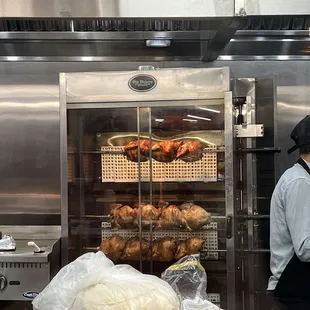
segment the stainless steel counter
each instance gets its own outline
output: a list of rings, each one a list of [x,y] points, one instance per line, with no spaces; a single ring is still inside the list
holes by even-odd
[[[16,251],[10,251],[0,252],[0,267],[2,267],[4,263],[47,263],[51,260],[52,252],[57,245],[58,240],[54,239],[55,240],[30,240],[35,242],[44,252],[42,253],[34,253],[33,248],[27,245],[28,240],[16,240]]]

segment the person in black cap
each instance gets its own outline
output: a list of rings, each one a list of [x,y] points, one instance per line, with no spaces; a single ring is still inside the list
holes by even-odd
[[[295,144],[288,152],[289,154],[299,148],[300,153],[300,157],[297,163],[283,174],[275,188],[271,201],[270,216],[270,245],[271,255],[270,266],[272,274],[269,280],[268,291],[271,291],[276,305],[273,309],[286,310],[310,310],[310,114],[296,125],[291,134],[291,138],[294,140]]]

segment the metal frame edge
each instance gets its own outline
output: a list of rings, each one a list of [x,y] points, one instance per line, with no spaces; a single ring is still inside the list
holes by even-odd
[[[67,122],[66,99],[66,73],[59,73],[59,96],[60,104],[59,108],[60,118],[60,168],[61,200],[61,265],[63,266],[68,263],[68,199],[68,177],[67,154]]]

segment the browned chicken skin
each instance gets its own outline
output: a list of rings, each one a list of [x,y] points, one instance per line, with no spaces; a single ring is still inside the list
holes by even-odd
[[[138,162],[138,153],[139,155],[138,148],[138,140],[134,140],[136,141],[132,141],[125,146],[124,149],[124,154],[127,158],[129,161]],[[149,156],[149,153],[151,145],[150,140],[140,140],[140,161],[143,162],[147,161]]]
[[[179,259],[187,255],[198,254],[201,249],[203,243],[203,239],[195,237],[182,241],[178,244],[174,238],[168,236],[154,241],[151,251],[149,248],[149,242],[142,238],[142,245],[141,249],[142,259],[151,258],[155,261],[166,262],[170,261],[174,259]],[[123,260],[140,260],[140,240],[138,236],[132,238],[127,241],[122,237],[118,235],[113,235],[108,239],[104,240],[98,248],[101,251],[110,259],[114,261]]]
[[[149,157],[150,149],[151,147],[152,151],[152,158],[160,162],[171,162],[175,159],[179,159],[186,162],[192,162],[199,161],[203,156],[202,151],[204,147],[202,143],[198,141],[173,141],[169,140],[158,142],[154,144],[149,141],[151,140],[142,139],[140,142],[140,161],[143,162],[147,161]],[[124,148],[124,154],[129,161],[138,162],[138,141],[134,140],[127,144]]]
[[[112,227],[121,228],[132,228],[136,227],[135,221],[137,216],[137,212],[129,206],[127,205],[124,206],[120,204],[112,204],[111,207],[111,211],[110,216],[111,214],[111,219]]]
[[[210,213],[209,213],[201,207],[192,203],[185,203],[180,206],[181,211],[182,209],[182,214],[188,226],[191,230],[196,230],[201,228],[209,222],[210,217]]]
[[[126,245],[122,259],[127,260],[139,260],[140,258],[140,241],[139,237],[135,237],[130,239],[129,239]],[[147,240],[143,239],[142,238],[141,246],[141,250],[142,258],[144,258],[147,256],[149,249],[149,243]]]
[[[147,204],[141,206],[141,213],[142,227],[149,227],[152,221],[153,224],[156,224],[161,214],[161,210],[160,210],[149,204]],[[138,227],[139,219],[139,209],[137,208],[135,208],[137,216],[136,217],[135,223]]]
[[[199,161],[203,156],[202,152],[203,148],[203,146],[201,142],[197,141],[188,141],[183,143],[182,144],[178,149],[176,158],[186,162],[192,162]]]
[[[152,205],[143,203],[141,206],[141,213],[142,227],[148,228],[152,222],[158,229],[168,229],[185,228],[191,231],[193,230],[197,230],[209,223],[211,214],[209,213],[201,207],[191,202],[184,203],[179,207],[172,205],[168,205],[168,203],[160,200],[157,208]],[[135,203],[133,208],[127,205],[123,206],[122,204],[111,204],[111,222],[113,228],[121,228],[128,229],[137,228],[139,224],[139,204]]]
[[[170,206],[163,208],[162,212],[157,225],[157,228],[162,229],[170,229],[179,228],[187,226],[182,214],[181,210],[176,206],[174,205],[170,205]]]
[[[177,151],[180,146],[182,142],[171,141],[167,140],[169,141],[165,141],[159,142],[157,143],[152,146],[152,158],[159,162],[172,162],[176,157]]]
[[[203,239],[197,237],[193,237],[184,241],[181,241],[178,246],[177,251],[175,255],[175,259],[177,259],[177,260],[187,255],[196,254],[198,254],[200,251],[204,241],[203,240]]]
[[[174,253],[175,253],[177,247],[177,243],[175,239],[167,236],[163,238],[155,240],[153,243],[152,249],[151,251],[152,259],[155,261],[165,262],[172,261],[174,257]]]
[[[170,205],[169,204],[169,203],[163,200],[159,200],[158,204],[158,208],[164,208]]]
[[[149,140],[142,140],[144,139],[140,140],[140,148],[141,152],[146,153],[149,151],[151,145],[151,141]],[[134,140],[127,144],[124,148],[124,150],[130,150],[138,148],[138,140]]]
[[[114,203],[110,205],[110,207],[111,211],[115,209],[117,209],[123,206],[123,205],[118,203]]]
[[[99,250],[103,252],[108,258],[114,261],[116,261],[120,259],[124,249],[125,249],[126,244],[126,240],[120,236],[116,235],[115,235],[104,241],[103,240],[99,248]]]

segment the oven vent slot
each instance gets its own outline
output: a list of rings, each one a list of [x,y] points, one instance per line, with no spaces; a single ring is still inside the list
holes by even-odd
[[[1,263],[0,264],[0,268],[5,269],[9,268],[14,269],[27,269],[32,268],[30,269],[37,268],[41,268],[43,267],[41,263],[19,263],[7,262],[3,262]]]

